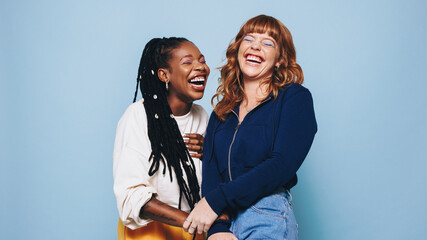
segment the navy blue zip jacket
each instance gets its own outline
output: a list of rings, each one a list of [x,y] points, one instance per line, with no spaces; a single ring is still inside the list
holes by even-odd
[[[281,187],[288,189],[292,188],[297,182],[296,172],[304,160],[310,148],[317,129],[312,98],[309,90],[299,84],[291,84],[279,91],[278,97],[274,99],[272,94],[247,114],[240,124],[238,119],[239,109],[238,105],[222,123],[216,114],[212,112],[208,125],[204,144],[202,178],[202,194],[206,199],[211,208],[219,215],[226,209],[239,210],[248,208],[261,198],[273,193]],[[208,233],[209,236],[217,232],[229,232],[229,222],[220,220],[213,224]]]

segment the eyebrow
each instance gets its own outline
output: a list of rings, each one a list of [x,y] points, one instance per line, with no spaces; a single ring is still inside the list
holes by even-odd
[[[180,61],[185,58],[188,57],[194,57],[190,54],[186,55],[180,59]],[[199,59],[202,58],[204,58],[204,56],[202,53],[199,57]]]
[[[186,55],[179,60],[181,60],[187,57],[194,57],[190,54],[187,54],[189,55]]]
[[[275,39],[269,36],[267,37],[262,37],[262,40],[269,40],[275,42],[276,42]],[[250,36],[254,38],[256,38],[254,37],[256,36],[251,33],[250,33],[245,36]]]

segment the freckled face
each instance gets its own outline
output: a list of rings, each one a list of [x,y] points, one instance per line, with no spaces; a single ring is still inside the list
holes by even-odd
[[[169,87],[168,94],[169,96],[174,95],[183,102],[190,103],[203,97],[206,82],[210,72],[210,70],[206,63],[204,56],[200,52],[198,48],[192,42],[183,42],[178,48],[172,51],[172,57],[169,61]]]
[[[266,78],[271,77],[273,73],[274,67],[279,65],[278,60],[280,55],[278,46],[275,40],[266,33],[261,34],[257,33],[250,33],[243,37],[243,39],[239,47],[238,54],[238,58],[239,66],[242,72],[244,80],[262,80]]]

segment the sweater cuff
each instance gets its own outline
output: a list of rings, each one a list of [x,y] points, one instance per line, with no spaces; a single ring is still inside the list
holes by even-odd
[[[225,232],[231,232],[230,229],[231,224],[231,220],[216,220],[212,225],[207,234],[207,238],[208,238],[212,235],[216,233]]]
[[[223,193],[219,185],[219,187],[218,187],[207,194],[206,193],[205,198],[209,205],[212,209],[218,216],[221,215],[221,214],[223,210],[227,205],[226,200]]]

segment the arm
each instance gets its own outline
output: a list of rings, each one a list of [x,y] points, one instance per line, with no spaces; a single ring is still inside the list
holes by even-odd
[[[215,211],[221,211],[227,206],[234,208],[246,208],[253,204],[259,197],[268,195],[275,191],[279,187],[284,185],[293,178],[307,155],[315,135],[317,128],[311,95],[309,91],[305,89],[302,91],[298,91],[285,102],[281,109],[279,127],[278,127],[272,154],[268,158],[245,174],[242,175],[230,182],[220,185],[215,189],[206,195],[207,201]],[[245,186],[252,186],[246,189]]]
[[[203,154],[204,154],[203,166],[202,175],[203,173],[202,182],[202,196],[214,189],[222,182],[217,166],[217,162],[212,152],[213,150],[214,132],[216,128],[219,123],[219,119],[216,117],[215,113],[212,113],[208,123],[208,127],[207,128]],[[215,233],[220,232],[229,232],[230,222],[229,217],[223,218],[221,217],[222,215],[218,218],[216,217],[222,213],[216,213],[212,211],[207,203],[204,197],[197,205],[198,207],[196,211],[200,211],[200,214],[195,213],[191,213],[202,217],[204,219],[194,219],[196,223],[198,221],[203,222],[203,226],[197,226],[197,229],[200,231],[208,232],[208,236]],[[190,229],[190,227],[193,220],[190,216],[183,226],[185,231],[189,231],[189,233],[194,233],[196,226]],[[204,213],[210,213],[209,215],[205,215]]]
[[[170,225],[178,227],[182,227],[183,224],[188,215],[189,214],[176,208],[172,207],[167,204],[160,201],[154,197],[142,207],[139,214],[140,218],[147,218],[152,220],[157,221]]]
[[[293,178],[308,153],[315,135],[317,128],[311,95],[309,91],[305,90],[297,92],[286,101],[282,107],[280,115],[280,120],[272,154],[264,161],[249,171],[230,182],[220,185],[205,196],[208,202],[214,210],[221,211],[227,206],[234,208],[246,208],[253,204],[259,197],[269,195],[278,188],[284,185]],[[249,189],[244,186],[251,186]]]
[[[135,229],[146,225],[153,220],[157,220],[164,223],[176,226],[181,226],[188,214],[175,208],[171,207],[155,198],[157,191],[156,186],[151,185],[151,177],[148,175],[149,163],[148,159],[151,153],[150,142],[147,133],[146,115],[143,106],[141,102],[137,102],[129,107],[119,122],[116,133],[116,138],[114,148],[114,164],[113,168],[114,182],[114,191],[116,198],[120,217],[124,225],[131,229]]]
[[[173,207],[153,197],[153,198],[146,203],[141,209],[139,214],[140,218],[147,218],[156,221],[164,223],[170,225],[178,227],[182,227],[185,221],[189,214],[185,212]],[[226,214],[221,214],[218,218],[218,220],[222,220],[226,221],[229,220],[229,216]],[[201,234],[203,233],[198,233]]]
[[[280,122],[277,133],[272,154],[260,164],[252,169],[248,172],[229,182],[220,184],[204,196],[212,211],[216,213],[222,212],[224,208],[228,207],[236,209],[246,208],[253,204],[260,196],[264,196],[271,193],[288,182],[293,177],[305,158],[310,148],[317,129],[314,113],[311,95],[307,89],[296,93],[287,100],[282,107],[280,115]],[[188,218],[192,217],[198,219],[199,215],[192,216],[192,213],[198,211],[199,206],[196,207]],[[193,223],[197,226],[200,223]]]
[[[188,215],[189,214],[171,206],[161,201],[154,197],[152,197],[141,209],[139,214],[140,218],[150,219],[164,223],[170,225],[178,227],[183,227],[184,222]],[[191,154],[192,157],[201,158],[203,154],[202,155],[203,143],[204,139],[202,135],[195,133],[189,133],[184,135],[186,145],[189,150],[196,152]],[[221,216],[224,218],[228,216]]]
[[[159,201],[155,196],[157,192],[156,188],[150,184],[148,173],[149,164],[148,159],[151,152],[150,143],[147,133],[146,114],[141,102],[137,102],[129,107],[121,118],[117,127],[113,158],[114,158],[113,172],[114,178],[114,193],[115,193],[120,217],[125,226],[134,229],[144,226],[153,220],[175,226],[181,227],[188,214],[163,202]],[[187,146],[191,150],[200,151],[203,141],[203,137],[199,134],[189,134]]]

